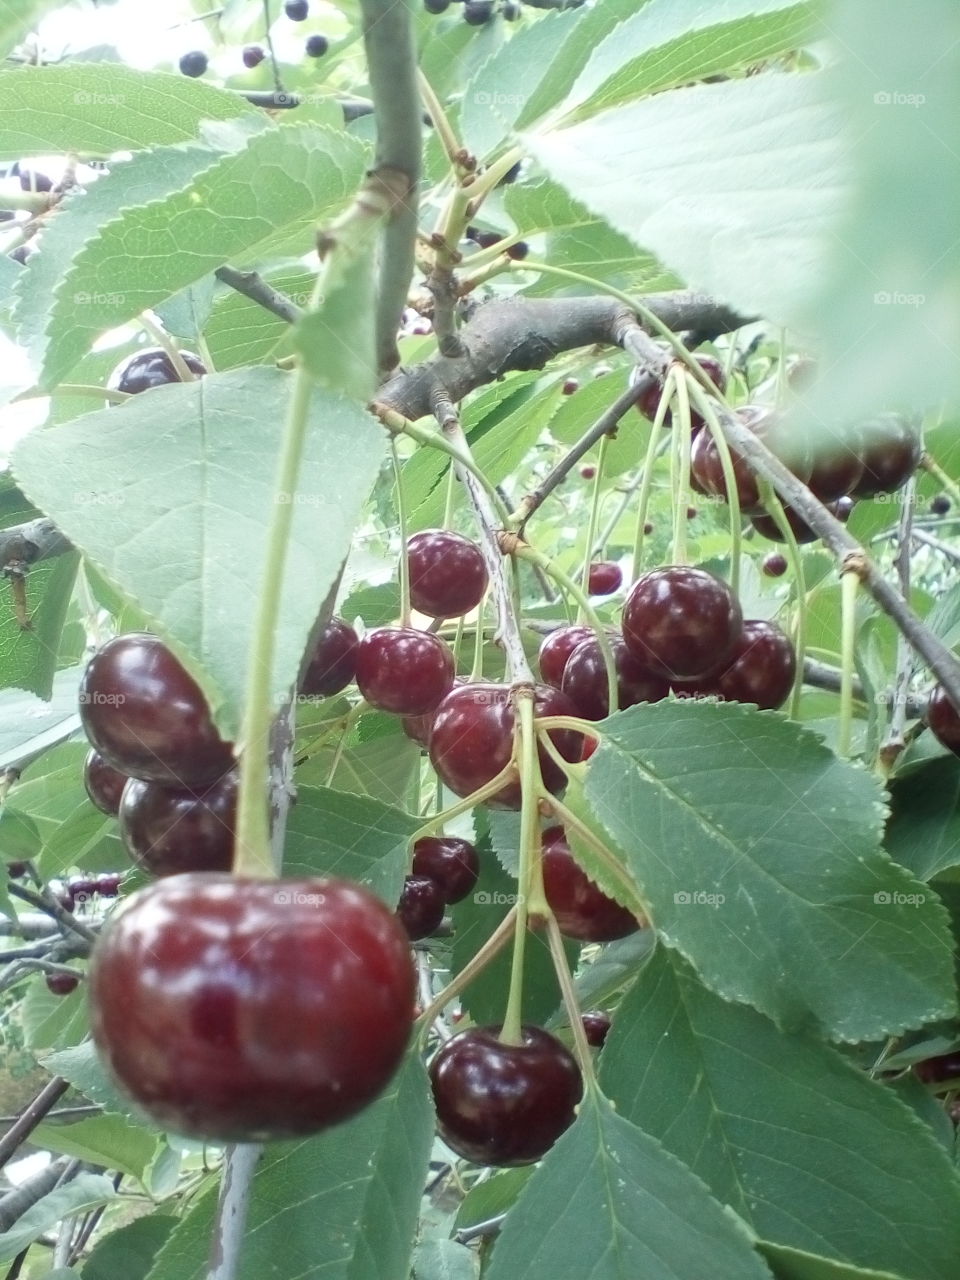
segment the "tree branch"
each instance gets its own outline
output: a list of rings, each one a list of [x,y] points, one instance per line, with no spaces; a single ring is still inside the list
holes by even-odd
[[[270,286],[255,271],[240,271],[228,266],[224,266],[213,272],[217,279],[263,307],[282,320],[292,324],[297,322],[305,313],[283,294]]]
[[[61,555],[73,548],[69,542],[49,519],[40,518],[0,531],[0,570],[10,565],[29,566],[51,557]]]
[[[211,1242],[211,1249],[207,1280],[233,1280],[237,1274],[245,1231],[248,1206],[254,1173],[262,1152],[262,1146],[255,1144],[237,1144],[228,1148],[223,1169],[218,1206]]]
[[[69,1089],[69,1081],[55,1075],[26,1107],[17,1119],[0,1139],[0,1169],[4,1165],[51,1110],[60,1097]]]

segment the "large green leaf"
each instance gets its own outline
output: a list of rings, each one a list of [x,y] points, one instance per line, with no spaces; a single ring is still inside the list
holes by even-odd
[[[170,1215],[150,1214],[109,1233],[98,1240],[84,1266],[83,1280],[116,1280],[121,1276],[126,1280],[145,1280],[156,1255],[178,1223],[178,1219]]]
[[[744,311],[785,322],[799,313],[823,264],[824,246],[841,202],[844,180],[837,108],[825,104],[819,76],[770,74],[722,83],[689,87],[599,113],[588,121],[528,138],[530,148],[552,177],[641,248],[650,251],[694,287],[703,290]]]
[[[292,334],[291,326],[245,296],[228,289],[215,299],[210,319],[205,329],[205,338],[217,369],[221,371],[247,364],[271,361],[282,353]],[[298,306],[304,307],[309,303],[315,278],[314,273],[303,268],[290,267],[262,274],[265,281],[285,295]]]
[[[255,606],[262,579],[267,529],[275,507],[274,478],[291,377],[275,369],[248,368],[144,392],[121,407],[100,411],[53,431],[35,431],[17,446],[14,465],[23,485],[79,549],[154,620],[156,630],[173,644],[204,684],[226,733],[236,732],[245,683]],[[310,401],[308,438],[295,505],[272,680],[272,693],[278,701],[294,680],[312,623],[347,553],[357,517],[371,488],[385,448],[384,432],[362,408],[318,388]]]
[[[633,707],[602,722],[605,740],[591,761],[586,784],[586,802],[619,846],[650,909],[660,938],[693,962],[702,980],[727,999],[752,1004],[784,1026],[817,1025],[829,1036],[849,1041],[876,1039],[952,1014],[955,1007],[950,938],[946,914],[933,893],[888,858],[879,845],[883,808],[880,785],[865,769],[837,758],[818,738],[777,714],[737,705],[692,704],[679,701]]]
[[[759,1248],[770,1264],[778,1280],[905,1280],[901,1277],[886,1271],[880,1271],[853,1266],[782,1246],[760,1242]]]
[[[108,1168],[122,1171],[142,1181],[145,1170],[155,1154],[157,1146],[156,1136],[127,1122],[121,1115],[101,1115],[68,1123],[48,1122],[39,1125],[33,1132],[32,1141],[40,1147]]]
[[[9,1262],[34,1241],[63,1219],[98,1207],[115,1198],[116,1194],[112,1181],[104,1175],[82,1172],[77,1177],[47,1194],[29,1208],[8,1231],[0,1234],[0,1262]]]
[[[61,637],[80,559],[75,553],[69,552],[52,560],[40,563],[30,570],[25,582],[27,627],[22,626],[14,606],[11,586],[5,585],[0,598],[0,685],[23,690],[48,700],[52,694]]]
[[[412,1052],[383,1097],[353,1120],[300,1143],[278,1143],[268,1146],[254,1177],[249,1216],[238,1280],[257,1280],[280,1274],[300,1280],[403,1280],[407,1275],[435,1122],[424,1071],[418,1055]],[[159,1254],[148,1280],[201,1280],[206,1274],[216,1196],[215,1188],[198,1199]]]
[[[912,871],[919,879],[928,880],[949,868],[960,865],[960,760],[952,754],[926,762],[921,768],[892,780],[890,791],[891,815],[885,838],[885,846],[892,857]]]
[[[945,1149],[887,1087],[870,1079],[832,1048],[807,1037],[787,1037],[754,1010],[727,1003],[705,990],[683,962],[661,947],[621,1005],[601,1057],[601,1081],[621,1113],[661,1141],[765,1240],[855,1265],[897,1272],[912,1280],[943,1280],[960,1257],[960,1180]]]
[[[133,151],[152,146],[165,146],[197,138],[201,122],[259,114],[242,96],[184,76],[159,72],[147,72],[115,63],[68,62],[60,65],[24,67],[0,72],[0,113],[5,124],[0,139],[0,157],[13,159],[23,155],[65,152],[107,157],[119,151]],[[11,7],[10,0],[0,7],[0,43],[4,32],[4,10]],[[18,7],[38,9],[37,3]]]
[[[724,1280],[769,1280],[770,1272],[752,1248],[748,1233],[712,1199],[703,1183],[653,1139],[616,1112],[606,1099],[592,1092],[583,1100],[576,1123],[563,1135],[524,1188],[497,1241],[488,1273],[489,1280],[553,1280],[562,1276],[590,1280]]]

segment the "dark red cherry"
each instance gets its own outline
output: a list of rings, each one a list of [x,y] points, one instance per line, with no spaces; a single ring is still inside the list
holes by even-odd
[[[579,716],[589,720],[601,720],[609,714],[609,703],[606,670],[600,645],[593,634],[573,650],[565,665],[561,689],[576,706]],[[610,638],[617,678],[619,709],[624,709],[642,702],[656,702],[666,697],[670,689],[667,681],[644,668],[633,658],[621,637],[615,635]]]
[[[595,1048],[602,1048],[604,1044],[611,1026],[611,1020],[608,1014],[600,1011],[590,1011],[582,1014],[581,1021],[588,1044]]]
[[[356,681],[361,694],[375,708],[402,716],[421,715],[433,711],[454,683],[454,660],[452,651],[445,642],[433,634],[408,628],[382,628],[367,633],[356,648]]]
[[[429,753],[432,764],[443,782],[457,795],[466,796],[489,782],[509,764],[512,755],[515,715],[510,686],[488,683],[471,683],[452,690],[437,708],[430,736]],[[535,715],[540,716],[577,716],[576,707],[563,693],[549,686],[537,685],[535,689]],[[562,758],[572,762],[579,761],[582,746],[581,735],[565,728],[550,731],[550,737]],[[521,804],[521,790],[518,773],[514,767],[513,779],[485,802],[493,808],[519,809]],[[566,785],[566,776],[542,748],[538,748],[544,786],[554,795]]]
[[[73,992],[79,984],[80,979],[76,975],[65,973],[51,973],[45,974],[45,982],[48,989],[52,994],[59,996],[66,996]]]
[[[738,600],[726,583],[705,570],[688,566],[674,565],[653,570],[642,576],[631,588],[622,613],[623,636],[631,655],[646,668],[669,679],[689,679],[709,674],[723,665],[739,639],[742,627],[742,613]]]
[[[786,430],[781,419],[771,411],[759,406],[747,405],[736,411],[740,419],[798,478],[805,479],[810,475],[811,459],[808,451],[795,432]],[[727,500],[727,489],[719,450],[710,432],[700,432],[693,441],[691,452],[691,483],[698,492]],[[740,510],[745,513],[762,510],[756,473],[740,453],[730,448],[731,460]]]
[[[431,617],[458,617],[469,612],[479,604],[487,588],[488,577],[480,546],[461,535],[448,530],[428,530],[414,535],[407,541],[407,556],[410,580],[411,603],[416,610]]]
[[[712,691],[725,700],[756,704],[761,710],[779,708],[786,702],[793,688],[796,675],[796,655],[793,644],[780,627],[770,621],[748,620],[743,623],[742,634],[725,668],[711,678]]]
[[[396,913],[412,942],[432,935],[442,922],[446,905],[442,889],[436,881],[425,875],[412,875],[405,878]]]
[[[90,800],[101,812],[113,816],[117,814],[123,789],[128,779],[128,775],[114,768],[95,750],[91,750],[87,755],[84,763],[83,778],[85,789]]]
[[[7,862],[6,869],[8,877],[12,879],[20,879],[26,876],[29,869],[26,862],[17,860]]]
[[[245,67],[252,69],[258,66],[265,58],[265,52],[261,46],[256,44],[250,44],[243,47],[242,54],[242,60]]]
[[[356,652],[359,641],[355,629],[338,617],[332,617],[318,638],[308,665],[300,681],[299,690],[302,695],[328,697],[340,692],[354,680],[356,671]]]
[[[561,393],[568,396],[576,393],[579,388],[579,381],[574,378],[567,378],[563,383],[561,387]],[[581,475],[586,479],[591,479],[595,473],[595,467],[591,468],[589,465],[581,468]],[[590,474],[586,474],[589,470]]]
[[[540,1027],[524,1025],[520,1046],[501,1042],[498,1026],[476,1027],[459,1032],[443,1045],[430,1065],[430,1077],[441,1139],[461,1157],[482,1165],[511,1166],[531,1163],[541,1158],[574,1120],[574,1109],[582,1095],[582,1078],[575,1060],[561,1042]]]
[[[604,942],[623,937],[638,930],[640,926],[634,914],[601,891],[589,878],[574,859],[562,827],[552,827],[542,833],[542,865],[545,896],[556,918],[559,929],[565,936],[584,942]]]
[[[651,420],[655,419],[663,388],[663,382],[659,381],[652,384],[636,403],[640,413]],[[696,355],[695,358],[710,380],[722,394],[726,389],[727,381],[723,367],[715,358],[705,355]],[[696,431],[703,426],[703,419],[695,410],[691,409],[691,430]],[[672,410],[668,410],[663,425],[669,428],[672,424]],[[634,374],[634,382],[638,375]]]
[[[806,544],[817,540],[819,536],[793,508],[787,505],[783,508],[787,522],[798,544]],[[786,541],[774,517],[768,514],[757,513],[750,520],[755,531],[766,539],[782,543]]]
[[[461,901],[474,889],[478,879],[480,866],[476,847],[465,839],[451,836],[425,836],[416,841],[413,851],[412,871],[414,876],[425,876],[431,878],[441,889],[446,903],[452,904]]]
[[[72,877],[69,883],[68,888],[75,907],[92,904],[97,888],[96,879],[89,877]]]
[[[126,909],[109,917],[93,949],[89,977],[92,1034],[101,1058],[116,1083],[164,1130],[223,1142],[254,1142],[306,1136],[347,1119],[375,1099],[398,1067],[411,1032],[416,982],[408,938],[392,911],[358,884],[329,878],[258,880],[215,873],[194,873],[162,879],[131,897]]]
[[[123,876],[119,873],[103,873],[97,877],[96,884],[97,892],[101,898],[112,898],[118,895]]]
[[[566,663],[574,649],[583,641],[592,637],[594,633],[591,627],[578,625],[561,627],[547,635],[541,644],[538,657],[540,673],[545,684],[560,688]]]
[[[197,78],[203,75],[208,67],[208,57],[203,51],[195,50],[183,54],[179,60],[179,70],[183,75],[193,78]]]
[[[936,1084],[949,1080],[960,1078],[960,1051],[956,1050],[949,1053],[930,1058],[914,1064],[913,1071],[920,1080],[929,1084]]]
[[[762,562],[762,571],[766,576],[775,577],[783,576],[786,572],[788,567],[788,563],[785,556],[780,553],[772,552],[766,555]]]
[[[588,586],[589,595],[607,595],[617,591],[621,587],[623,579],[622,571],[619,565],[613,562],[598,562],[591,565],[589,569]]]
[[[864,470],[862,437],[859,432],[848,432],[826,440],[816,439],[813,449],[813,466],[807,484],[812,493],[824,503],[832,502],[852,492],[862,478]]]
[[[429,738],[433,720],[433,711],[419,716],[406,716],[402,717],[401,723],[404,734],[423,748],[427,748],[429,744]]]
[[[309,5],[308,0],[285,0],[284,9],[286,16],[293,21],[299,22],[304,20],[308,17],[309,11]]]
[[[919,434],[907,421],[895,414],[887,414],[861,428],[863,439],[863,473],[861,479],[849,492],[854,498],[869,498],[881,493],[892,493],[902,487],[916,471],[922,455],[922,444]]]
[[[956,754],[960,755],[960,716],[942,685],[937,684],[931,694],[928,702],[926,719],[931,730],[940,743]]]
[[[230,871],[233,862],[237,788],[236,773],[231,771],[209,787],[200,791],[174,790],[155,783],[131,779],[124,790],[119,813],[120,833],[130,858],[147,873],[159,877],[191,871]]]
[[[951,506],[951,502],[949,496],[943,492],[932,497],[929,504],[929,509],[931,514],[937,516],[942,516],[948,513]]]
[[[110,765],[134,777],[186,788],[207,785],[222,776],[234,763],[232,745],[223,741],[215,727],[204,695],[192,677],[158,637],[145,633],[131,633],[112,638],[90,659],[79,686],[80,719],[89,740]]]
[[[180,378],[167,352],[161,348],[152,348],[138,351],[120,363],[110,374],[107,385],[113,389],[130,394],[138,394],[158,386],[180,382]],[[187,351],[181,351],[180,355],[189,369],[198,376],[206,375],[207,369],[196,355]]]

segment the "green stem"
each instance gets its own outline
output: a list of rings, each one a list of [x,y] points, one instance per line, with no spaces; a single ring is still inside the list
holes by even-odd
[[[653,478],[654,463],[655,457],[669,445],[670,437],[662,435],[662,429],[672,392],[674,374],[672,366],[668,371],[663,391],[651,432],[643,466],[642,482],[639,495],[631,571],[631,581],[635,581],[641,574],[643,544]]]
[[[542,878],[538,816],[539,793],[542,789],[534,714],[534,694],[528,685],[514,689],[513,698],[515,708],[522,797],[517,915],[508,999],[500,1039],[505,1044],[522,1045],[522,1005],[524,966],[528,915],[532,905],[535,913],[539,913],[545,903]]]
[[[181,382],[192,382],[197,380],[197,376],[186,363],[172,337],[163,329],[144,315],[140,315],[139,322],[142,328],[161,346],[168,356]]]
[[[552,960],[562,999],[570,1024],[575,1052],[584,1080],[585,1089],[597,1087],[593,1059],[583,1026],[581,1012],[565,954],[562,936],[552,911],[545,917]]]
[[[856,607],[859,576],[853,571],[841,574],[841,685],[837,751],[840,756],[848,757],[851,751],[853,718],[853,692],[856,627]]]
[[[419,443],[442,451],[472,474],[484,490],[494,507],[504,527],[509,523],[509,513],[495,487],[477,466],[471,457],[467,456],[445,437],[438,432],[419,426],[392,410],[382,405],[375,405],[374,408],[383,423],[389,430],[407,435]]]
[[[442,527],[445,529],[450,529],[452,524],[456,478],[454,466],[450,464],[447,470],[447,479]]]
[[[674,502],[673,554],[673,563],[683,565],[688,563],[687,532],[688,523],[687,519],[691,442],[690,405],[686,377],[679,376],[675,379],[677,406],[672,419],[675,436],[676,447],[672,454],[676,459],[673,494]]]
[[[470,984],[473,980],[500,952],[513,934],[516,927],[517,909],[514,905],[495,931],[458,974],[435,998],[418,1019],[420,1043],[425,1040],[435,1017]]]
[[[729,513],[731,549],[730,585],[735,595],[739,593],[742,536],[741,526],[742,522],[738,490],[732,455],[711,400],[697,384],[690,382],[689,387],[693,401],[698,411],[704,419],[718,452],[722,469]]]
[[[401,468],[395,438],[391,437],[391,450],[396,489],[396,505],[400,539],[399,581],[400,591],[400,625],[405,628],[409,628],[411,610],[409,565],[407,553],[406,517]]]
[[[644,916],[642,924],[645,928],[649,921],[649,909],[638,888],[620,861],[601,839],[564,804],[551,795],[548,800],[558,821],[565,829],[574,831],[583,842],[589,845],[612,878],[622,885],[628,899],[639,899],[643,906]]]
[[[950,496],[955,505],[960,506],[960,485],[946,473],[929,453],[925,453],[921,460],[921,467],[937,480]]]
[[[765,508],[774,519],[784,539],[794,576],[797,602],[794,620],[794,646],[796,655],[797,671],[790,707],[790,716],[795,719],[799,718],[803,679],[803,671],[806,652],[806,593],[803,561],[797,540],[786,516],[783,504],[773,488],[768,482],[760,478],[758,486],[761,500]]]
[[[589,595],[589,583],[590,569],[593,558],[593,546],[596,535],[602,491],[603,470],[609,437],[605,434],[601,439],[598,452],[598,458],[592,492],[592,498],[581,575],[581,589],[584,595]],[[583,616],[578,610],[577,621],[582,622]]]
[[[430,835],[441,830],[445,824],[461,814],[474,808],[509,783],[515,781],[515,767],[512,759],[497,775],[482,787],[430,819],[408,838],[411,845],[423,836]]]
[[[421,98],[441,141],[448,160],[455,172],[460,172],[457,157],[463,149],[455,134],[444,109],[439,99],[422,70],[418,69],[417,76]]]

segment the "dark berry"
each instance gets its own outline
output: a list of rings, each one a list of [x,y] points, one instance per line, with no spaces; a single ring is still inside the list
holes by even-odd
[[[423,715],[402,717],[401,723],[404,734],[423,748],[428,748],[430,732],[433,720],[433,711]]]
[[[329,48],[329,42],[327,38],[321,34],[313,34],[306,39],[305,50],[307,56],[314,58],[319,58],[325,55]]]
[[[112,767],[97,751],[92,749],[87,755],[84,763],[83,778],[87,794],[91,801],[101,812],[113,816],[117,814],[123,789],[128,779],[128,775]]]
[[[466,238],[477,244],[480,248],[485,249],[497,244],[501,241],[502,237],[500,233],[483,230],[470,226],[465,231]]]
[[[234,763],[232,745],[221,740],[202,691],[172,652],[155,636],[145,633],[127,633],[109,641],[90,659],[79,686],[80,720],[89,740],[109,764],[131,776],[175,786],[203,786],[221,777]]]
[[[407,540],[406,552],[410,581],[411,603],[416,610],[431,617],[459,617],[475,608],[483,597],[488,585],[488,576],[481,550],[477,544],[457,533],[437,529],[415,534]]]
[[[606,942],[626,936],[638,930],[639,924],[633,913],[608,896],[592,882],[574,859],[562,827],[552,827],[542,833],[542,870],[545,896],[555,916],[559,929],[565,936],[584,942]]]
[[[424,0],[424,7],[426,12],[430,14],[437,15],[441,14],[446,11],[449,7],[451,0]]]
[[[849,492],[854,498],[869,498],[881,493],[892,493],[902,487],[917,469],[922,453],[922,445],[919,435],[908,422],[894,414],[888,414],[862,427],[863,445],[862,456],[864,467],[861,479]]]
[[[561,389],[561,393],[568,396],[574,394],[579,388],[579,381],[574,378],[569,378],[564,380]],[[581,468],[582,475],[587,468]],[[595,468],[592,468],[592,473],[595,473]]]
[[[940,743],[956,754],[960,756],[960,715],[941,684],[937,684],[930,695],[926,719],[931,730]]]
[[[512,0],[508,0],[502,5],[501,13],[505,21],[513,22],[519,19],[521,12],[520,5]]]
[[[452,904],[461,901],[474,889],[478,879],[480,867],[477,851],[474,845],[461,838],[449,836],[429,836],[418,839],[414,845],[412,869],[413,875],[429,877],[439,886],[447,903]]]
[[[661,380],[652,383],[639,399],[636,406],[640,413],[653,421],[656,416],[663,388],[665,382]],[[696,355],[695,359],[721,394],[726,390],[727,380],[723,367],[715,358],[705,355]],[[696,431],[703,426],[703,419],[695,410],[691,409],[691,430]],[[663,424],[665,428],[672,426],[672,410],[668,409]],[[632,376],[634,383],[640,375],[635,370]]]
[[[463,8],[464,18],[468,24],[477,26],[486,24],[493,17],[494,9],[493,0],[465,0]]]
[[[96,891],[101,898],[111,898],[117,896],[122,882],[122,875],[119,873],[103,873],[96,878]]]
[[[590,1011],[582,1014],[581,1021],[588,1044],[596,1048],[602,1048],[604,1044],[611,1026],[611,1019],[606,1013],[598,1011]]]
[[[445,642],[433,634],[411,628],[382,628],[370,632],[359,642],[356,653],[356,681],[362,695],[374,708],[400,715],[421,715],[433,711],[452,686],[454,679],[454,661],[452,652]]]
[[[930,1058],[914,1064],[913,1070],[917,1077],[925,1083],[935,1084],[960,1077],[960,1051],[955,1050],[949,1053]]]
[[[824,503],[835,501],[853,491],[863,475],[864,467],[862,452],[862,440],[858,432],[852,432],[828,441],[816,439],[813,449],[813,466],[806,484],[812,493]]]
[[[726,583],[705,570],[681,565],[674,565],[653,570],[642,577],[631,588],[622,612],[622,629],[625,642],[635,660],[653,672],[670,679],[689,679],[709,674],[719,669],[733,651],[742,630],[742,613],[738,600]]]
[[[73,992],[79,984],[79,977],[75,975],[66,973],[46,973],[45,978],[46,986],[51,993],[58,996],[66,996]]]
[[[8,877],[12,879],[20,879],[27,875],[29,869],[27,863],[23,861],[16,860],[10,861],[5,865]]]
[[[506,253],[509,258],[513,260],[520,261],[524,260],[529,254],[529,245],[523,241],[519,241],[506,247]]]
[[[151,876],[165,876],[190,871],[230,871],[233,862],[237,785],[236,774],[232,771],[211,786],[200,791],[176,790],[153,783],[131,778],[124,790],[119,813],[120,833],[130,858]]]
[[[126,359],[113,370],[108,380],[108,387],[129,394],[138,394],[154,387],[179,382],[180,378],[167,352],[160,348],[152,348],[139,351]],[[200,359],[191,352],[181,350],[180,354],[188,368],[196,375],[203,376],[207,371]]]
[[[233,1142],[255,1142],[308,1135],[345,1120],[370,1103],[382,1091],[402,1059],[411,1031],[416,981],[408,939],[394,913],[357,883],[321,878],[258,880],[213,873],[195,873],[165,878],[132,896],[125,910],[110,916],[93,949],[89,978],[92,1033],[101,1058],[114,1080],[163,1129],[199,1138]]]
[[[471,683],[452,690],[437,707],[430,736],[429,751],[431,762],[443,782],[457,795],[466,796],[488,783],[510,764],[513,751],[515,710],[510,686],[487,683]],[[538,684],[535,688],[535,715],[577,715],[575,705],[558,689]],[[518,809],[522,803],[519,776],[514,766],[511,779],[485,803],[495,808]],[[581,735],[567,729],[549,731],[560,757],[571,762],[580,761]],[[542,748],[538,748],[544,787],[554,795],[566,785],[566,776]]]
[[[620,589],[623,579],[622,571],[619,565],[614,562],[597,562],[590,565],[588,581],[588,591],[590,595],[609,595]]]
[[[354,629],[338,617],[332,617],[322,631],[314,647],[312,656],[299,684],[300,693],[307,696],[331,696],[341,691],[354,680],[356,672],[356,652],[359,641]]]
[[[596,637],[592,634],[575,648],[568,658],[564,669],[561,690],[574,703],[581,718],[596,721],[604,718],[610,713],[606,670],[600,645]],[[619,709],[624,709],[642,702],[656,702],[666,697],[670,689],[666,680],[642,667],[631,654],[621,636],[610,636],[610,642],[616,671]]]
[[[803,544],[815,541],[819,536],[793,508],[786,505],[783,512],[797,542]],[[754,530],[766,539],[782,543],[786,540],[776,520],[770,514],[758,513],[752,517],[751,522]]]
[[[264,49],[260,46],[255,44],[245,45],[242,51],[242,59],[243,63],[248,69],[252,69],[258,66],[264,59],[266,55]]]
[[[571,653],[583,641],[592,638],[594,634],[591,628],[587,626],[576,625],[561,627],[547,635],[540,646],[538,660],[541,677],[544,683],[559,689],[561,687],[564,670]]]
[[[569,1051],[555,1038],[539,1027],[523,1026],[521,1045],[506,1044],[499,1039],[500,1027],[473,1027],[456,1034],[442,1046],[430,1065],[430,1077],[441,1139],[460,1156],[481,1165],[511,1166],[531,1163],[541,1158],[574,1119],[574,1109],[582,1095],[582,1080],[579,1068]]]
[[[805,479],[810,475],[811,459],[795,432],[786,430],[781,420],[772,413],[757,406],[745,406],[736,412],[741,421],[799,478]],[[691,450],[691,483],[698,492],[727,500],[728,494],[719,448],[710,432],[700,431],[694,439]],[[758,481],[755,473],[744,457],[731,447],[730,454],[739,505],[742,512],[762,511]]]
[[[792,691],[796,675],[796,654],[792,643],[782,629],[773,622],[758,620],[746,620],[743,625],[742,635],[724,669],[711,678],[711,690],[725,700],[756,704],[761,709],[777,709],[784,704]]]
[[[193,78],[201,77],[208,69],[208,56],[202,51],[191,51],[181,56],[179,60],[179,70],[183,75]]]
[[[412,942],[432,935],[441,923],[445,908],[445,901],[442,889],[436,881],[425,875],[411,875],[405,879],[396,913]]]
[[[786,557],[782,554],[777,552],[770,552],[764,558],[762,562],[762,571],[766,576],[773,577],[778,577],[782,576],[787,572],[788,564]]]
[[[293,21],[298,22],[305,21],[309,14],[309,5],[308,0],[286,0],[284,7],[284,11],[287,17]]]
[[[68,888],[75,907],[90,904],[97,892],[96,879],[89,877],[75,877],[70,880]]]
[[[942,493],[934,496],[930,501],[929,506],[930,513],[937,516],[942,516],[949,512],[951,505],[950,499],[946,494]]]

